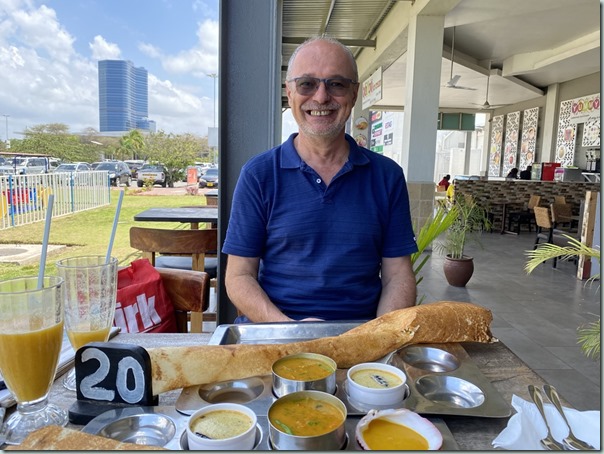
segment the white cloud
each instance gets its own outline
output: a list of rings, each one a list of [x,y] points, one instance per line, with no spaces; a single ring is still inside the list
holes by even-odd
[[[20,10],[15,11],[12,16],[12,20],[17,28],[19,35],[19,40],[29,47],[45,50],[51,59],[55,59],[64,62],[68,62],[73,53],[73,46],[74,39],[61,25],[57,20],[56,14],[54,10],[43,5],[39,8],[30,11]]]
[[[139,43],[138,48],[142,53],[152,58],[159,59],[163,56],[160,49],[155,46],[151,44],[145,43]]]
[[[121,59],[121,52],[117,44],[107,42],[102,36],[98,35],[94,37],[94,38],[92,43],[89,43],[89,46],[92,52],[92,58],[96,60],[110,60]]]
[[[163,67],[169,72],[177,74],[191,74],[197,77],[205,77],[209,73],[217,73],[218,69],[218,34],[219,26],[217,21],[207,20],[199,24],[197,32],[198,42],[197,47],[181,52],[174,56],[165,56],[162,61]]]

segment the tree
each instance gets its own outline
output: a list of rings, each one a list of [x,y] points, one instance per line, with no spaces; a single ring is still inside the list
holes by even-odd
[[[198,138],[190,134],[179,135],[169,134],[160,131],[157,133],[151,133],[146,139],[146,145],[145,150],[149,161],[160,163],[166,168],[167,178],[167,186],[173,187],[175,181],[181,180],[184,169],[189,165],[193,164],[199,154],[199,143]]]
[[[120,140],[119,147],[119,151],[122,159],[140,159],[140,155],[145,147],[145,139],[141,132],[135,129],[130,131],[127,135],[123,136]]]

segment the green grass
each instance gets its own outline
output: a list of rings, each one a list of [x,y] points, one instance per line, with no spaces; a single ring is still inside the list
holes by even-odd
[[[111,200],[112,205],[53,219],[50,227],[49,244],[65,245],[69,246],[47,254],[45,275],[56,275],[55,262],[61,259],[81,255],[106,255],[118,199],[117,191],[113,191]],[[140,256],[129,244],[129,230],[133,225],[172,229],[189,228],[189,224],[169,223],[134,222],[134,216],[145,209],[155,207],[175,207],[206,204],[204,195],[169,195],[163,196],[138,194],[126,191],[123,200],[112,251],[112,255],[118,258],[120,265],[126,265]],[[0,230],[0,244],[42,244],[44,230],[44,222],[38,222],[33,224]],[[40,270],[37,261],[22,265],[0,263],[0,280],[24,276],[36,276]]]

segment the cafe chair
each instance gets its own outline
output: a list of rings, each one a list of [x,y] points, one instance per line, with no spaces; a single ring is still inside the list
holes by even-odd
[[[536,206],[534,209],[534,213],[537,233],[533,249],[534,251],[541,242],[553,244],[560,246],[566,246],[568,243],[568,239],[562,235],[569,233],[556,229],[550,216],[550,210],[545,207],[540,207]],[[552,266],[556,269],[557,261],[557,257],[554,257]]]
[[[207,272],[211,280],[210,285],[215,287],[215,281],[217,274],[217,257],[208,257],[208,255],[216,255],[217,247],[217,229],[204,229],[196,230],[192,229],[180,230],[131,227],[130,232],[130,246],[141,251],[143,258],[147,258],[155,267],[199,271]],[[191,312],[191,332],[201,332],[204,315],[200,312]],[[216,313],[205,313],[205,321],[216,321]]]
[[[173,305],[175,310],[177,329],[177,333],[188,333],[188,318],[190,313],[201,313],[209,308],[210,294],[209,295],[210,283],[210,278],[207,273],[199,271],[176,269],[160,268],[156,268],[160,275],[169,298]],[[190,332],[198,332],[193,330],[194,326],[192,324]]]
[[[570,204],[562,203],[551,203],[550,206],[551,216],[554,228],[556,229],[572,231],[573,223],[572,207]]]
[[[554,203],[561,204],[566,204],[566,200],[565,196],[554,196]]]
[[[532,194],[534,195],[531,195],[527,205],[526,209],[519,211],[515,211],[509,212],[507,216],[508,226],[508,230],[512,232],[512,225],[516,224],[515,232],[520,235],[521,225],[523,224],[527,225],[530,233],[532,230],[532,226],[535,216],[533,211],[535,207],[539,205],[541,200],[541,196]]]

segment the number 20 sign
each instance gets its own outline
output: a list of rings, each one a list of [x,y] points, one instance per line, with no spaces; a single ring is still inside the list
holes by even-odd
[[[77,395],[77,400],[83,400],[130,404],[135,405],[155,405],[157,401],[152,392],[151,363],[148,353],[145,349],[139,346],[129,344],[93,342],[81,347],[76,353],[75,360]]]

